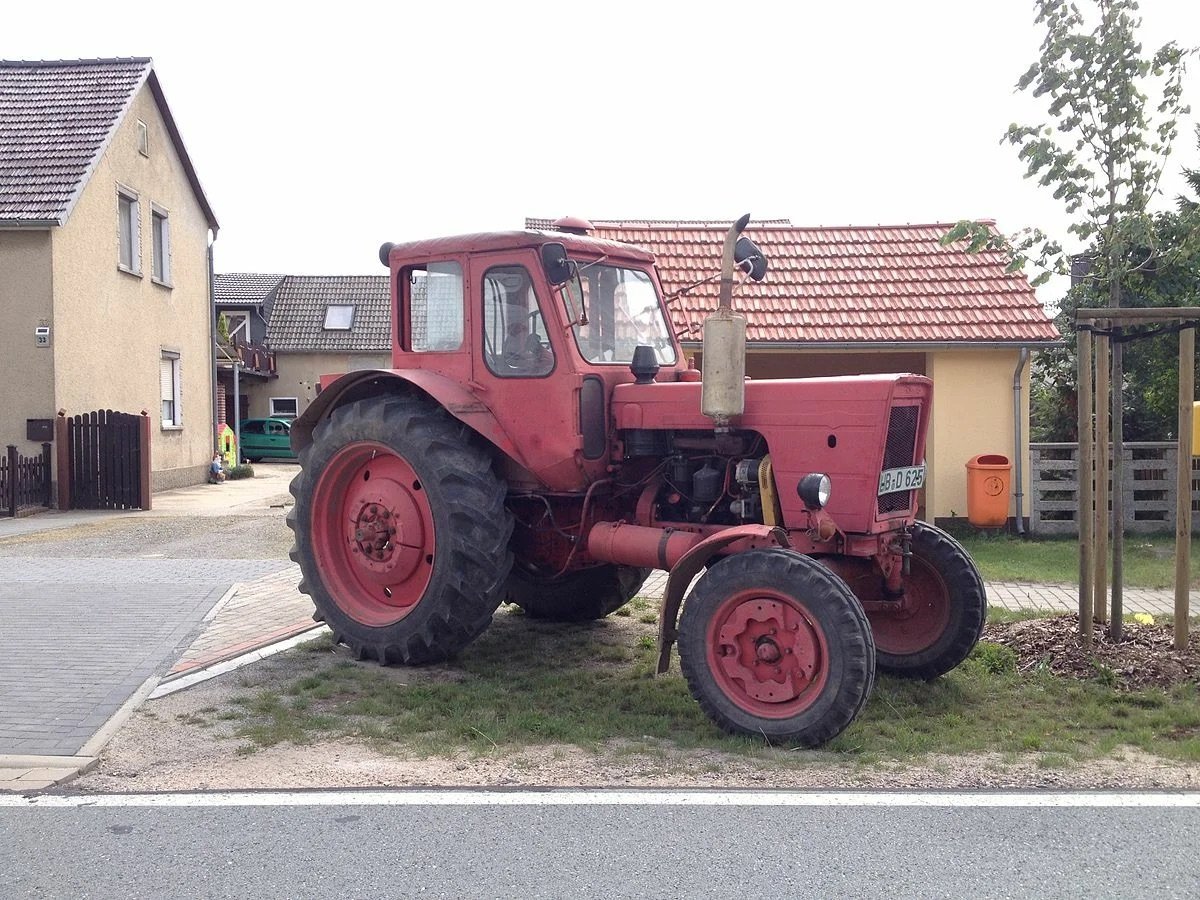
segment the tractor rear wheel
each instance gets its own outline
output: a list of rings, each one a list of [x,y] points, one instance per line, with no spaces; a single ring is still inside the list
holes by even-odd
[[[520,606],[529,617],[558,622],[580,622],[601,619],[614,612],[633,598],[653,570],[628,566],[602,565],[555,578],[541,577],[524,569],[517,562],[511,571],[506,588],[506,602]]]
[[[470,430],[432,402],[418,396],[396,395],[364,399],[338,408],[316,430],[313,443],[300,453],[301,470],[290,486],[296,502],[287,519],[297,539],[291,555],[303,572],[300,589],[311,596],[317,609],[314,619],[328,623],[336,640],[349,646],[360,659],[371,658],[385,663],[420,664],[442,660],[464,647],[487,627],[499,603],[512,560],[508,545],[514,521],[505,506],[506,489],[493,470],[491,456]]]
[[[685,604],[679,626],[680,665],[691,692],[706,713],[726,731],[766,737],[769,742],[813,747],[826,743],[852,723],[870,695],[874,676],[874,649],[868,623],[856,597],[839,577],[809,558],[792,550],[774,549],[739,552],[713,565],[699,580]]]
[[[905,595],[895,611],[874,609],[868,614],[876,646],[878,670],[895,676],[917,679],[932,679],[952,670],[968,656],[981,636],[986,617],[986,592],[977,568],[963,547],[949,534],[929,524],[918,522],[913,527],[910,573],[904,577]]]

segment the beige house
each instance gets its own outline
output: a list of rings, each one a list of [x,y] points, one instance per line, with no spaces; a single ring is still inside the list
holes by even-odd
[[[795,227],[786,220],[752,223],[748,231],[769,259],[769,271],[762,284],[744,283],[735,291],[734,308],[748,318],[746,374],[754,379],[908,372],[929,376],[934,382],[933,414],[927,444],[928,473],[921,517],[931,521],[967,518],[967,462],[979,454],[1000,454],[1011,460],[1009,517],[1028,517],[1029,364],[1030,352],[1060,343],[1059,334],[1023,274],[1005,272],[1006,262],[997,252],[969,254],[960,246],[940,246],[950,224],[887,226]],[[668,307],[685,349],[702,368],[700,329],[705,315],[717,306],[718,283],[695,284],[719,271],[722,243],[730,222],[697,221],[595,220],[585,224],[593,236],[636,244],[655,252],[657,269],[667,295],[680,292]],[[549,219],[527,219],[527,228],[553,229]]]
[[[253,329],[256,317],[265,323],[263,346],[272,356],[274,368],[270,377],[239,378],[239,419],[270,417],[292,418],[300,415],[316,396],[320,376],[372,368],[391,368],[392,362],[390,295],[388,276],[286,276],[243,273],[219,274],[214,281],[217,304],[229,321],[240,322],[241,310],[247,310],[250,342],[258,343],[257,333]],[[232,394],[225,393],[226,422],[234,423]]]
[[[151,486],[155,490],[203,481],[213,445],[213,343],[209,291],[209,245],[219,230],[148,58],[41,62],[0,62],[0,252],[0,431],[0,443],[15,443],[25,455],[34,452],[58,409],[73,415],[103,408],[151,415]]]

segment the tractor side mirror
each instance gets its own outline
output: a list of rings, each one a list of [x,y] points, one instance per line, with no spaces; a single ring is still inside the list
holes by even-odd
[[[557,287],[565,284],[571,280],[573,272],[568,259],[565,247],[562,243],[554,242],[543,244],[541,248],[541,259],[545,276],[550,284]]]
[[[761,282],[765,276],[768,266],[768,260],[757,245],[748,237],[742,236],[737,239],[734,251],[734,257],[735,265],[755,282]]]

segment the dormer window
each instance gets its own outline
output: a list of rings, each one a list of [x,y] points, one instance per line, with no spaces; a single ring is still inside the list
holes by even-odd
[[[350,330],[352,326],[355,305],[331,305],[326,308],[324,330]]]
[[[148,126],[143,121],[137,120],[137,131],[138,151],[144,156],[149,156],[148,131]]]

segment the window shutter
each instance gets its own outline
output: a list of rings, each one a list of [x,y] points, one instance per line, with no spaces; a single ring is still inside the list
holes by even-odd
[[[160,362],[160,399],[166,401],[174,401],[173,366],[172,367],[173,360],[164,356]]]
[[[173,424],[174,412],[172,405],[174,402],[173,367],[173,359],[163,356],[160,360],[160,415],[163,425]]]
[[[133,264],[132,268],[134,272],[141,274],[142,270],[141,217],[140,212],[140,204],[135,200],[131,205],[132,213],[134,221],[133,228]]]

